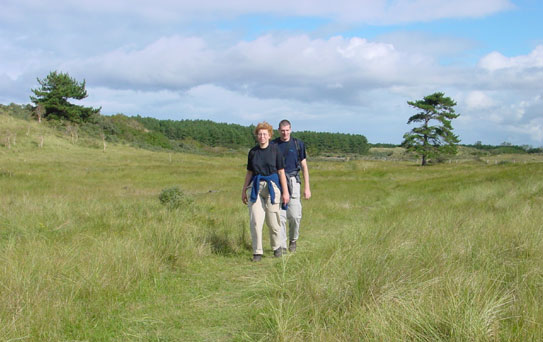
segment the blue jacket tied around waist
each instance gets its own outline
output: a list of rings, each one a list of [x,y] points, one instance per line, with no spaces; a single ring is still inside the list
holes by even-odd
[[[271,198],[271,202],[274,203],[275,201],[275,192],[272,183],[273,181],[281,191],[281,187],[278,174],[275,173],[268,176],[264,176],[259,174],[253,176],[252,181],[252,188],[250,197],[250,201],[254,203],[257,198],[261,181],[266,181],[267,183],[269,193]],[[286,205],[284,205],[282,209],[286,209]]]

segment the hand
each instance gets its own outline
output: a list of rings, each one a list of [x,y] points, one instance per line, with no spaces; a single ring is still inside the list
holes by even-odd
[[[284,205],[288,204],[288,203],[290,199],[290,197],[288,191],[286,191],[282,193],[282,202]]]
[[[311,198],[311,193],[310,189],[306,188],[305,190],[304,188],[304,198],[307,200]]]
[[[245,188],[242,192],[242,202],[246,205],[248,203],[248,199],[247,194],[245,190]]]

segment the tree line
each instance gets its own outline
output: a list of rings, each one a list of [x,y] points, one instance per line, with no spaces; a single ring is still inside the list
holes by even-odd
[[[95,108],[80,106],[70,103],[69,99],[81,100],[87,97],[86,81],[79,82],[65,73],[53,71],[43,79],[36,78],[40,87],[31,90],[35,96],[29,96],[34,105],[19,106],[12,104],[8,106],[0,105],[0,110],[8,109],[10,115],[21,117],[27,115],[40,121],[44,119],[55,125],[64,126],[72,132],[85,132],[92,136],[99,136],[104,141],[124,141],[140,147],[180,150],[198,149],[198,145],[238,149],[253,147],[256,142],[253,134],[254,126],[244,126],[236,124],[218,123],[208,120],[162,120],[142,116],[129,117],[123,114],[104,116],[100,114],[101,108]],[[404,140],[401,145],[409,151],[421,156],[423,166],[431,159],[439,160],[440,155],[449,154],[456,154],[460,139],[453,132],[451,121],[459,116],[454,109],[457,103],[440,91],[416,101],[408,101],[407,104],[420,111],[409,118],[407,124],[415,123],[420,124],[404,135]],[[302,131],[293,132],[293,136],[304,141],[310,155],[328,154],[367,154],[371,146],[364,135],[354,134]],[[505,143],[498,147],[487,145],[478,142],[474,145],[464,145],[494,153],[542,153],[541,148],[521,147]],[[376,144],[376,146],[387,145],[392,144]]]
[[[244,126],[236,124],[218,123],[208,120],[161,120],[149,117],[137,116],[133,119],[142,124],[146,129],[162,133],[168,138],[174,140],[185,140],[189,139],[194,140],[212,147],[220,146],[234,148],[248,148],[255,145],[255,140],[253,134],[254,126]],[[302,131],[300,132],[293,132],[292,136],[303,140],[309,153],[315,155],[326,153],[355,154],[366,154],[369,150],[370,146],[365,136],[357,134],[331,133],[324,132]]]
[[[248,127],[235,124],[218,123],[208,120],[161,120],[150,117],[143,117],[139,115],[131,118],[143,125],[146,129],[160,133],[172,140],[193,140],[212,147],[220,146],[233,148],[254,146],[255,141],[252,135],[253,126]]]

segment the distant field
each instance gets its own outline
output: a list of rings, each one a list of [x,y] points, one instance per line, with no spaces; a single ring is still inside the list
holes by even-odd
[[[470,162],[472,161],[487,164],[495,164],[508,162],[513,163],[543,162],[543,155],[539,153],[498,154],[483,150],[479,150],[471,147],[459,146],[457,155],[451,156],[443,156],[441,163],[455,163]],[[371,147],[368,154],[369,155],[359,156],[358,159],[392,161],[402,161],[421,162],[412,154],[406,153],[405,149],[401,147]]]
[[[246,158],[244,154],[216,156],[144,151],[120,145],[109,145],[104,152],[102,142],[82,138],[73,143],[69,137],[36,124],[0,116],[0,340],[17,341],[543,341],[543,229],[543,167],[540,156],[504,156],[454,161],[422,168],[410,161],[325,159],[309,160],[313,198],[305,203],[299,251],[280,260],[272,258],[269,246],[262,264],[252,264],[247,210],[240,200]],[[171,211],[157,200],[162,189],[179,185],[194,203]]]

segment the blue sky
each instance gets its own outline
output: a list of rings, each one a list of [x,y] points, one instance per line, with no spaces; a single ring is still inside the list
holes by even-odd
[[[333,2],[321,0],[293,2],[284,0],[227,2],[214,0],[184,1],[159,0],[143,1],[3,0],[0,7],[0,103],[29,103],[30,89],[37,87],[36,77],[43,78],[52,70],[61,71],[86,82],[89,95],[84,104],[102,108],[102,113],[150,116],[162,119],[203,119],[247,125],[266,120],[275,125],[285,117],[292,121],[294,130],[326,131],[363,134],[372,142],[400,143],[404,133],[412,128],[405,123],[416,111],[406,104],[440,90],[457,102],[456,111],[461,114],[452,124],[463,143],[499,144],[506,141],[514,144],[543,145],[543,26],[543,2],[532,0],[337,0]]]

